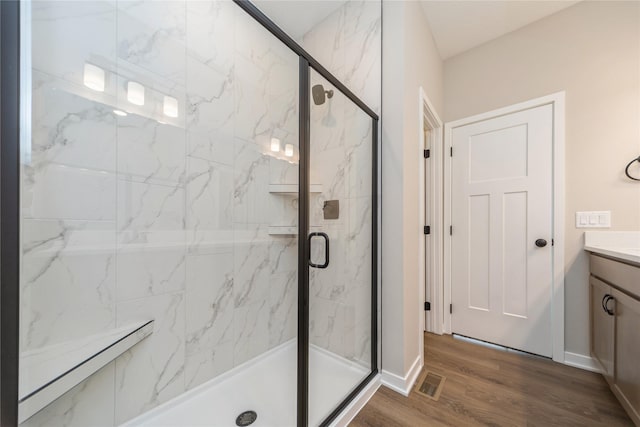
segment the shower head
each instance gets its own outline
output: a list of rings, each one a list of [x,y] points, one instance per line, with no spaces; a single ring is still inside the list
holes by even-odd
[[[327,98],[333,98],[333,90],[325,91],[324,87],[320,84],[312,86],[312,94],[315,105],[320,105],[324,104]]]

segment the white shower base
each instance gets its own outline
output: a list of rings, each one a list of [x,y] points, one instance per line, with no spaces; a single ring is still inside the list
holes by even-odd
[[[122,427],[145,426],[159,427],[164,426],[213,426],[230,427],[235,426],[236,417],[242,412],[248,410],[257,411],[258,417],[251,427],[283,427],[296,425],[296,378],[297,372],[296,341],[292,340],[214,379],[191,390],[156,408],[122,425]],[[311,345],[309,355],[310,368],[309,379],[309,426],[317,426],[350,391],[368,375],[369,371],[361,366],[317,347]],[[367,392],[364,402],[376,391]]]

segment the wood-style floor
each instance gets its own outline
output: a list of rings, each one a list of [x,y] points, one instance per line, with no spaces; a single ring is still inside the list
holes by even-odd
[[[544,426],[634,426],[600,375],[567,366],[543,358],[498,350],[475,344],[454,339],[450,336],[439,336],[426,333],[425,338],[425,369],[447,377],[438,402],[412,390],[409,397],[405,397],[385,387],[381,387],[350,425],[355,427],[366,426]]]

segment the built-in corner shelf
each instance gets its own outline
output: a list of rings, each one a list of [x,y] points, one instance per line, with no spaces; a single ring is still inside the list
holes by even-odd
[[[271,225],[269,228],[269,236],[298,236],[298,227],[294,225]],[[298,195],[298,184],[269,184],[269,193],[273,194]],[[312,193],[322,193],[322,184],[311,184],[308,190]]]
[[[269,192],[276,194],[298,194],[298,184],[269,184]],[[309,189],[310,193],[322,193],[322,184],[311,184]]]
[[[297,195],[299,188],[298,184],[269,184],[269,192],[273,194],[290,195]],[[284,226],[273,225],[268,227],[268,234],[274,236],[298,236],[298,227],[286,225]],[[322,184],[310,184],[309,189],[310,193],[322,193]]]
[[[153,329],[153,320],[149,320],[132,324],[76,340],[58,344],[20,354],[19,367],[19,423],[23,422],[59,397],[103,367],[152,333]]]

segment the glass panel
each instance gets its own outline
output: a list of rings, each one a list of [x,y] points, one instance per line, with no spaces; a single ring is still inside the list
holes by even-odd
[[[258,8],[335,77],[352,91],[371,108],[376,112],[380,112],[381,100],[382,1],[378,0],[355,1],[335,0],[307,0],[301,1],[279,0],[252,0],[253,4]]]
[[[20,394],[30,405],[29,393],[95,354],[120,329],[153,319],[153,332],[112,361],[107,360],[88,377],[44,408],[21,409],[23,425],[118,425],[146,413],[129,425],[233,425],[240,412],[253,409],[266,425],[295,425],[296,407],[298,108],[298,57],[231,1],[144,1],[24,1],[23,56],[27,64],[22,104],[30,108],[23,135],[22,216],[21,349]],[[193,394],[157,408],[190,390]],[[73,353],[80,347],[90,352]]]
[[[372,169],[373,164],[372,119],[317,73],[311,69],[310,168],[310,206],[309,213],[310,233],[323,233],[327,236],[314,235],[311,241],[311,261],[315,264],[326,264],[326,245],[329,244],[328,266],[324,268],[310,268],[309,421],[310,425],[319,425],[372,370],[371,362],[372,242]]]

